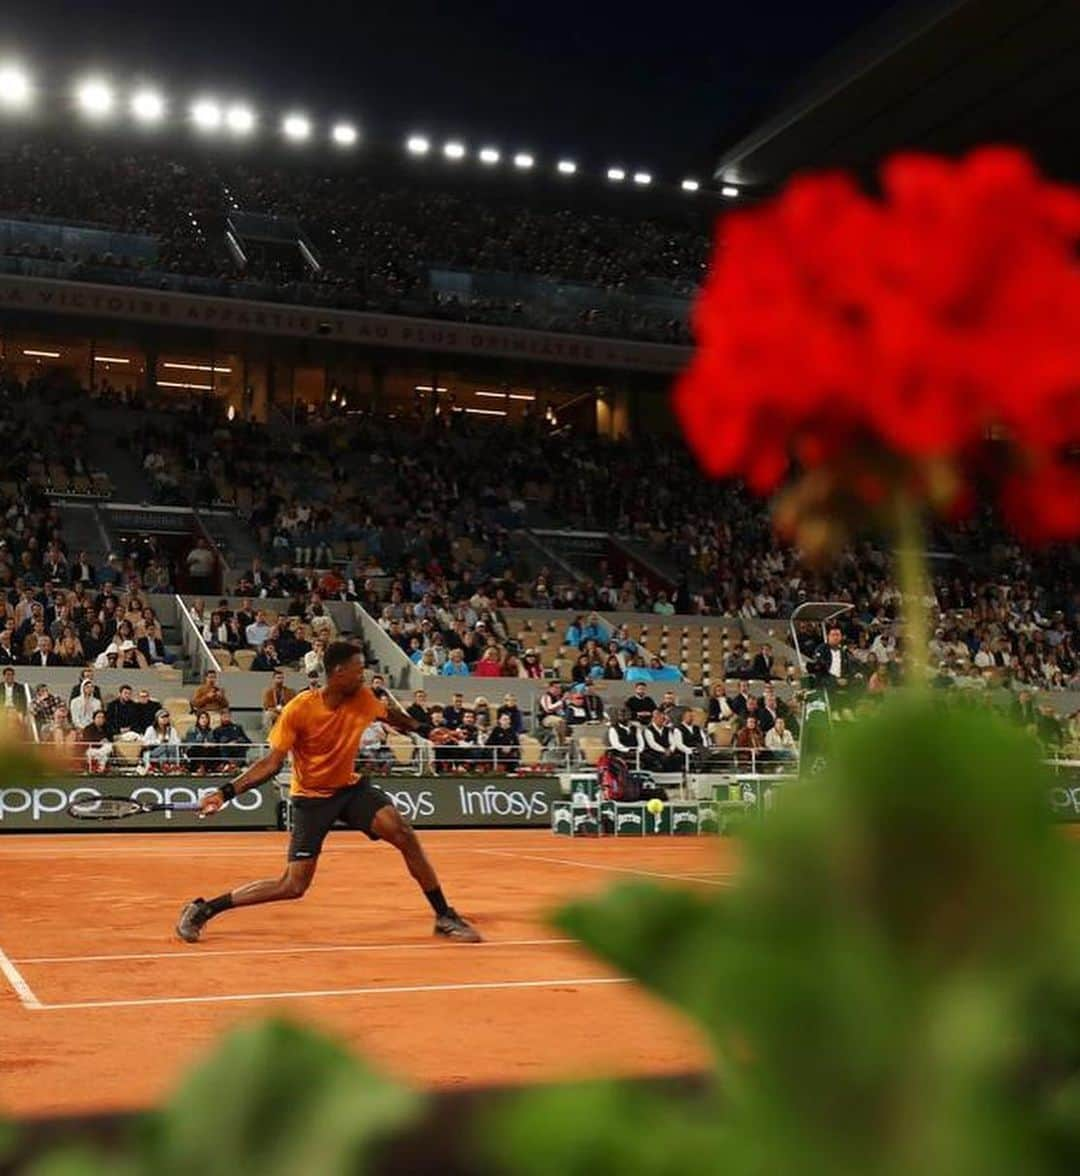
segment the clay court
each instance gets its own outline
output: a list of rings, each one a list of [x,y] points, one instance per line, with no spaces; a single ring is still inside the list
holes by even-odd
[[[557,839],[545,831],[427,831],[423,838],[452,901],[480,927],[488,942],[474,946],[433,941],[430,914],[395,852],[352,833],[329,838],[315,884],[303,901],[231,912],[210,924],[200,945],[176,942],[171,930],[181,903],[196,894],[212,894],[281,869],[285,839],[276,834],[9,836],[0,839],[0,887],[8,899],[0,921],[0,1105],[8,1113],[35,1115],[144,1107],[160,1097],[225,1028],[272,1012],[320,1025],[391,1072],[416,1084],[439,1087],[515,1083],[591,1074],[658,1075],[691,1072],[706,1063],[703,1043],[689,1023],[562,937],[544,918],[558,904],[633,877],[707,890],[729,884],[736,849],[722,838]]]

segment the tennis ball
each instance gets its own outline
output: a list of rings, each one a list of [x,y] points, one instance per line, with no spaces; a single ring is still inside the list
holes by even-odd
[[[654,797],[648,801],[646,807],[649,812],[655,815],[659,815],[664,810],[664,802],[660,799]]]

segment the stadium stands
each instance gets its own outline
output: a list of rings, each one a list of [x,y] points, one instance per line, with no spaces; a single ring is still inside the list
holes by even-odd
[[[294,162],[289,167],[165,148],[133,150],[115,143],[38,136],[0,147],[0,216],[12,221],[0,235],[0,249],[18,272],[246,296],[274,300],[584,333],[687,343],[688,301],[703,274],[710,232],[708,214],[691,202],[678,207],[613,209],[551,195],[488,184],[482,193],[404,171],[336,170]],[[68,231],[58,243],[43,232],[40,224],[59,221],[127,235],[110,242]]]

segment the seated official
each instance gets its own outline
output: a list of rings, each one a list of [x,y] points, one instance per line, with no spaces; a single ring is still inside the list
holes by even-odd
[[[521,760],[520,740],[518,734],[513,730],[511,715],[505,711],[499,714],[496,725],[488,734],[484,743],[484,749],[489,753],[488,761],[495,771],[517,772]]]
[[[642,742],[641,765],[646,771],[668,772],[679,771],[684,767],[684,756],[676,749],[671,728],[664,712],[656,709],[649,722],[641,727]]]

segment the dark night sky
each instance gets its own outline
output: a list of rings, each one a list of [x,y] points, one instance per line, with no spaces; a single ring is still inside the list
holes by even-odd
[[[892,5],[886,0],[825,0],[815,5],[751,2],[653,6],[549,0],[541,6],[503,0],[466,4],[389,0],[362,6],[316,0],[283,4],[192,0],[155,9],[145,0],[8,1],[0,28],[0,57],[10,52],[64,77],[92,66],[107,70],[118,83],[138,74],[155,80],[185,101],[194,86],[247,98],[267,116],[281,105],[300,104],[314,115],[350,114],[374,137],[396,139],[412,128],[461,135],[474,144],[486,138],[507,149],[525,147],[545,153],[567,152],[598,167],[617,162],[671,169],[705,165],[724,130],[740,126],[815,60]]]

